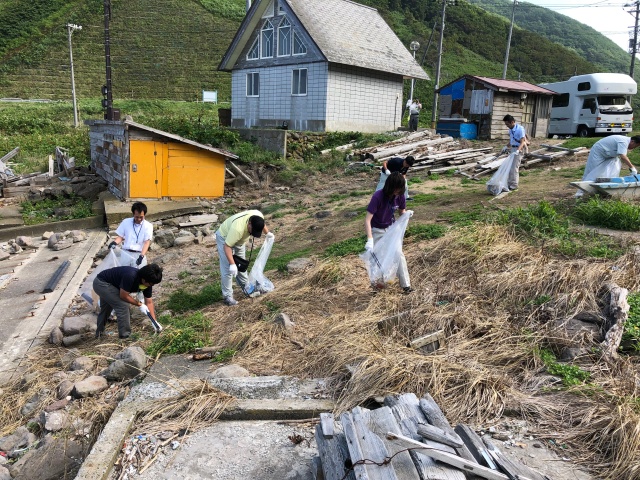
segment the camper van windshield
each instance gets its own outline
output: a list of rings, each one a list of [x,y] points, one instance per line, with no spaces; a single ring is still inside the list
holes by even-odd
[[[627,113],[629,114],[632,113],[632,108],[628,103],[625,96],[622,95],[618,96],[598,96],[598,104],[600,108],[600,112],[605,113],[610,112],[614,112],[622,114]]]

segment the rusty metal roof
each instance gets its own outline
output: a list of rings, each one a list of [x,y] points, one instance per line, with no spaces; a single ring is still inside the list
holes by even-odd
[[[480,83],[489,89],[506,92],[520,92],[535,93],[543,95],[556,95],[554,91],[523,81],[500,79],[470,75],[465,75],[437,89],[441,90],[448,86],[457,82],[462,78]]]

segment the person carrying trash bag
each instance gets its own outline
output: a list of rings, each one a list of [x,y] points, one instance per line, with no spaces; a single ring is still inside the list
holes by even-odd
[[[117,237],[109,245],[109,249],[115,249],[117,245],[122,245],[122,249],[129,252],[129,256],[133,256],[133,259],[129,261],[129,266],[136,266],[139,268],[147,264],[146,255],[152,240],[153,232],[153,225],[144,218],[147,212],[147,206],[141,202],[135,202],[131,208],[133,216],[122,221],[116,231]],[[124,263],[122,259],[120,263]]]
[[[365,245],[365,250],[372,253],[375,244],[381,241],[387,231],[395,221],[395,213],[403,214],[408,213],[410,218],[413,214],[412,210],[406,210],[406,201],[404,195],[406,181],[401,172],[393,172],[387,179],[383,189],[375,192],[372,197],[367,208],[367,213],[365,219],[365,232],[367,236],[367,241]],[[414,290],[411,287],[407,264],[403,253],[400,250],[399,262],[397,273],[400,285],[404,293],[410,293]]]
[[[97,321],[96,339],[104,333],[106,322],[112,311],[116,311],[119,338],[124,339],[128,338],[131,334],[129,305],[133,305],[139,308],[144,315],[151,317],[155,332],[163,330],[155,320],[156,315],[152,295],[152,287],[162,281],[163,270],[158,264],[150,264],[139,269],[129,266],[120,266],[104,270],[98,274],[93,283],[93,287],[100,299],[100,310]],[[142,291],[144,298],[144,302],[137,299],[135,293]]]
[[[510,167],[507,180],[508,190],[517,190],[519,185],[519,170],[521,161],[528,145],[526,132],[523,126],[516,123],[515,118],[510,115],[505,115],[503,121],[509,130],[509,144],[502,148],[502,153],[510,153],[512,154]]]
[[[249,263],[246,259],[246,253],[245,244],[249,237],[258,238],[264,233],[270,238],[274,238],[265,225],[263,214],[258,210],[249,210],[235,214],[224,221],[216,232],[216,241],[219,258],[223,303],[228,306],[238,305],[233,296],[233,279],[235,278],[240,287],[244,290],[248,277],[247,271]]]

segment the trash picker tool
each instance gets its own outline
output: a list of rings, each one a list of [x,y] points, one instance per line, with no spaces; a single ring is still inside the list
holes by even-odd
[[[153,317],[150,312],[147,312],[147,315],[151,322],[155,332],[158,333],[160,333],[163,329],[163,328]]]

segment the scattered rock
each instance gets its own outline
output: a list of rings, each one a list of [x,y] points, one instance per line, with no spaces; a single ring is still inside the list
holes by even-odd
[[[315,214],[315,216],[316,218],[321,219],[326,218],[332,215],[332,212],[330,211],[320,211]]]
[[[360,216],[360,212],[354,211],[349,211],[344,213],[344,217],[349,218],[353,218],[358,216],[359,214]]]
[[[73,244],[73,239],[70,237],[68,237],[57,241],[52,248],[54,251],[58,251],[63,249],[70,248]]]
[[[9,468],[13,480],[56,480],[60,478],[74,478],[84,458],[84,448],[80,442],[62,436],[58,437],[48,434],[38,448],[30,450]]]
[[[69,401],[66,397],[62,399],[54,402],[48,405],[44,408],[44,412],[51,412],[62,409],[69,403]]]
[[[250,376],[249,371],[242,367],[238,365],[234,364],[230,364],[219,368],[214,371],[210,376],[210,378],[227,378],[242,377],[246,377]]]
[[[124,349],[114,357],[115,361],[108,366],[109,367],[100,373],[108,380],[124,380],[134,378],[144,370],[147,362],[147,358],[142,348],[135,346]]]
[[[5,251],[0,249],[0,261],[5,260],[11,257],[9,253]]]
[[[73,243],[77,243],[83,241],[87,239],[87,235],[84,231],[80,230],[72,230],[71,235]]]
[[[53,234],[54,236],[54,232],[46,231],[48,232],[46,232],[42,234],[42,239],[44,240],[48,240]]]
[[[51,432],[55,432],[61,430],[67,426],[68,426],[68,415],[66,411],[60,409],[50,412],[42,412],[41,417],[41,422],[46,430]]]
[[[22,247],[13,241],[10,241],[9,244],[9,253],[11,254],[15,254],[20,253],[23,251]]]
[[[11,451],[24,448],[32,444],[36,441],[36,436],[28,431],[27,427],[19,426],[14,433],[8,436],[0,438],[0,450],[6,452],[11,452]]]
[[[21,390],[26,390],[28,386],[32,383],[39,377],[40,377],[40,373],[38,372],[31,372],[26,374],[21,378],[20,385]]]
[[[274,323],[281,326],[286,330],[288,331],[292,330],[295,326],[295,324],[290,318],[288,314],[284,313],[278,313],[274,319]]]
[[[172,247],[175,239],[175,236],[172,230],[166,229],[162,229],[154,233],[154,241],[163,248],[167,248]]]
[[[51,344],[56,345],[61,345],[63,340],[64,335],[63,334],[59,327],[54,327],[51,331],[48,338],[48,342]]]
[[[94,363],[90,357],[82,356],[75,359],[72,363],[69,368],[72,371],[76,371],[81,370],[90,371],[93,369]]]
[[[12,480],[12,478],[9,472],[9,471],[5,466],[1,465],[0,466],[0,480]]]
[[[57,398],[60,400],[64,399],[71,394],[74,387],[74,383],[69,380],[62,380],[58,385],[56,389],[57,394]]]
[[[497,440],[500,441],[508,441],[510,438],[508,434],[504,433],[494,433],[496,434],[492,434],[492,438]]]
[[[155,259],[155,263],[162,264],[164,264],[176,259],[180,257],[180,255],[179,254],[174,252],[170,252]]]
[[[24,247],[29,247],[33,246],[33,241],[32,237],[24,236],[18,236],[15,241],[19,246]]]
[[[69,347],[77,344],[81,342],[82,338],[82,335],[78,334],[69,336],[63,338],[62,342],[65,347]]]
[[[287,271],[292,274],[296,274],[303,273],[308,267],[312,265],[312,259],[302,257],[300,258],[294,259],[287,264]]]
[[[23,406],[20,411],[20,415],[27,417],[31,416],[38,408],[41,402],[42,398],[41,394],[39,393],[32,396]]]
[[[58,236],[60,235],[55,233],[48,237],[48,248],[50,248],[52,249],[61,237]]]
[[[81,316],[65,317],[62,323],[62,331],[65,336],[74,335],[91,332],[91,333],[95,333],[97,326],[97,320],[95,316],[91,314],[86,314]]]
[[[76,348],[72,348],[65,352],[63,356],[60,359],[57,365],[61,367],[66,370],[69,366],[77,357],[81,356],[80,351]]]
[[[73,388],[72,395],[77,398],[83,398],[91,396],[96,395],[108,388],[108,384],[106,378],[99,376],[95,375],[87,378],[81,381],[76,383]]]

